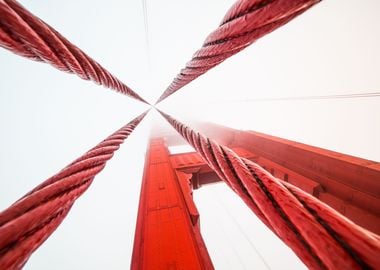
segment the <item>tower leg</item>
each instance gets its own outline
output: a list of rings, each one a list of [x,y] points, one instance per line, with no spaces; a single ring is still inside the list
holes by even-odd
[[[212,263],[200,233],[199,226],[199,215],[192,199],[191,190],[188,183],[189,179],[185,173],[175,171],[171,164],[168,150],[163,139],[151,139],[146,160],[140,198],[139,209],[136,227],[133,254],[131,265],[131,269],[213,269]]]

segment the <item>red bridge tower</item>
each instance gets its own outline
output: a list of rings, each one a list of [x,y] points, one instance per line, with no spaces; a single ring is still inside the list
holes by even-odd
[[[174,132],[172,133],[155,132],[151,138],[147,154],[141,191],[132,262],[132,269],[213,269],[212,263],[202,238],[200,230],[199,214],[192,198],[192,191],[206,184],[221,181],[196,152],[176,154],[170,154],[169,146],[187,143]],[[252,131],[242,131],[212,124],[199,124],[194,126],[204,134],[233,149],[238,155],[249,159],[259,164],[276,177],[288,181],[323,201],[356,223],[373,232],[380,234],[380,163],[351,156],[287,140]]]

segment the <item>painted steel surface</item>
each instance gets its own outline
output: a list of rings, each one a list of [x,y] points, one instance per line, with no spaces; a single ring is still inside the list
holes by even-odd
[[[193,202],[190,189],[188,175],[181,172],[176,172],[171,164],[167,147],[162,139],[151,139],[149,149],[147,153],[143,179],[140,196],[139,210],[137,220],[131,269],[214,269],[200,234],[199,225],[199,214]]]
[[[319,2],[321,0],[239,0],[232,6],[223,19],[222,22],[216,30],[209,34],[201,48],[195,52],[192,58],[174,79],[160,97],[156,103],[160,102],[184,86],[233,55],[244,49],[260,38],[280,27],[284,25]]]
[[[81,79],[94,81],[96,83],[112,89],[145,103],[148,103],[136,93],[81,50],[70,42],[53,28],[31,13],[16,1],[12,0],[0,0],[0,46],[13,52],[21,56],[37,61],[48,63],[60,70],[78,75]]]
[[[60,224],[68,213],[77,198],[81,196],[91,184],[94,178],[105,166],[107,161],[112,158],[114,153],[131,133],[144,117],[146,114],[145,112],[114,133],[55,175],[45,181],[12,205],[0,213],[0,269],[20,269],[27,261],[32,254],[55,230]]]
[[[327,205],[293,185],[278,179],[250,160],[240,157],[229,148],[221,145],[197,132],[168,115],[161,112],[163,116],[197,151],[207,163],[229,187],[233,189],[262,221],[266,225],[295,252],[298,257],[311,269],[380,269],[380,261],[377,256],[380,252],[380,237],[366,230],[352,222]]]

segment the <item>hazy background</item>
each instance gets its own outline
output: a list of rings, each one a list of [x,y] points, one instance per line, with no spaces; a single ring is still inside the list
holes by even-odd
[[[380,98],[371,98],[260,102],[238,102],[250,99],[379,92],[380,84],[380,19],[378,15],[380,2],[376,0],[326,0],[285,26],[269,35],[196,80],[160,104],[160,108],[181,119],[190,118],[212,121],[237,128],[251,129],[374,160],[380,160]],[[0,48],[0,165],[0,210],[5,208],[39,183],[55,173],[143,111],[149,107],[113,91],[56,70],[49,65],[29,61]],[[146,1],[148,47],[146,40],[142,1],[49,1],[20,1],[35,14],[47,22],[150,102],[155,101],[203,41],[207,34],[215,28],[234,1],[211,0],[207,1]],[[152,121],[163,121],[151,113],[126,141],[84,195],[79,199],[66,219],[53,235],[32,256],[24,269],[129,269],[147,135]],[[268,232],[246,208],[243,203],[222,184],[205,187],[195,192],[195,199],[201,214],[201,229],[216,269],[303,269],[304,267],[289,249]]]

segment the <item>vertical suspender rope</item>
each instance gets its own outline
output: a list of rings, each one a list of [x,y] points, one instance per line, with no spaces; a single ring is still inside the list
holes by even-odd
[[[147,113],[145,112],[114,133],[52,177],[45,181],[1,213],[0,214],[0,269],[20,269],[26,262],[33,252],[37,248],[50,236],[63,220],[68,213],[77,198],[83,194],[91,184],[94,178],[105,166],[107,161],[112,158],[113,154],[141,121]]]
[[[229,217],[235,225],[238,230],[239,230],[241,234],[249,244],[254,251],[257,255],[264,265],[266,269],[271,270],[271,268],[264,257],[261,253],[256,247],[247,234],[244,230],[231,212],[228,208],[224,203],[223,201],[216,192],[217,191],[213,191],[215,197],[225,212]]]
[[[355,224],[322,202],[296,187],[274,177],[262,168],[250,160],[240,157],[229,148],[218,144],[214,141],[200,134],[168,115],[161,112],[163,116],[197,151],[211,168],[245,201],[255,214],[291,248],[310,269],[380,269],[380,261],[378,257],[380,253],[380,237],[368,231]]]
[[[48,63],[60,70],[78,75],[81,79],[94,81],[96,83],[112,89],[145,103],[148,103],[131,89],[114,76],[99,64],[70,42],[54,29],[31,13],[14,0],[0,0],[0,46],[5,48],[19,55],[38,61]]]
[[[208,36],[204,42],[203,46],[194,54],[192,58],[180,72],[160,97],[156,103],[160,102],[184,86],[233,55],[244,49],[260,38],[287,23],[320,1],[320,0],[238,0],[228,11],[219,27]]]

